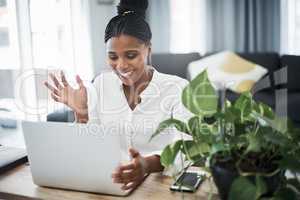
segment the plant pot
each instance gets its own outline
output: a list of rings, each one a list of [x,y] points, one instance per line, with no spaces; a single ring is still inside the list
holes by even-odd
[[[219,193],[220,198],[223,200],[227,200],[230,190],[232,184],[237,177],[239,177],[239,173],[236,170],[228,169],[224,167],[217,163],[209,167],[211,168],[212,176]],[[267,197],[273,194],[280,185],[284,176],[283,177],[284,172],[279,172],[273,176],[269,177],[262,177],[265,182],[267,186],[267,193],[263,197]],[[255,176],[250,176],[246,177],[253,183],[255,183]]]

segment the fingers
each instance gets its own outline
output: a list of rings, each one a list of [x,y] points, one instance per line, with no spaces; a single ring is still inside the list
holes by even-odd
[[[141,167],[134,161],[136,160],[135,158],[132,162],[132,163],[125,165],[117,167],[115,171],[112,174],[112,178],[114,183],[123,184],[121,188],[123,190],[127,190],[132,189],[138,186],[142,181],[144,177],[144,172],[143,174]]]
[[[59,93],[59,91],[51,85],[46,81],[45,80],[44,84],[51,92],[58,96],[60,96]]]
[[[141,156],[139,152],[136,150],[130,147],[129,152],[130,154],[133,159],[132,160],[130,164],[124,165],[119,166],[112,175],[113,182],[116,183],[123,184],[121,188],[122,190],[126,190],[133,189],[139,185],[142,181],[144,177],[145,173],[143,171],[142,164],[141,166],[140,160]]]
[[[130,147],[129,152],[132,158],[136,158],[136,157],[140,156],[140,154],[136,149],[132,148],[131,149]]]
[[[121,173],[114,172],[113,174],[112,172],[112,176],[111,176],[113,180],[114,183],[124,183],[122,178]]]
[[[122,184],[124,184],[124,181],[120,178],[113,178],[113,183]]]
[[[61,78],[62,82],[65,87],[68,87],[69,85],[66,79],[65,75],[63,71],[61,71]]]
[[[112,174],[112,178],[114,183],[119,183],[128,184],[128,183],[136,181],[140,179],[139,172],[135,171],[131,171],[129,172],[124,172],[120,174],[116,174],[114,173]]]
[[[55,76],[55,74],[54,76],[51,72],[50,75],[49,75],[55,85],[59,90],[63,88],[61,84],[60,84],[58,80]]]
[[[120,170],[122,171],[127,170],[132,170],[136,168],[136,167],[135,163],[131,163],[129,164],[120,166]]]
[[[123,179],[119,177],[113,177],[113,183],[124,183]]]
[[[84,88],[84,85],[82,80],[79,76],[78,74],[76,77],[76,80],[80,88]]]
[[[60,100],[58,96],[57,96],[53,93],[51,93],[51,96],[54,101],[59,102],[60,102]]]
[[[138,176],[139,172],[135,170],[131,170],[133,171],[124,172],[121,174],[121,178],[124,184],[125,182],[126,184],[130,182],[134,181],[138,179]]]
[[[120,165],[119,168],[118,166],[112,174],[112,178],[121,178],[121,175],[122,171],[120,169]]]
[[[114,183],[121,183],[126,184],[130,182],[134,181],[138,179],[138,175],[137,172],[132,171],[130,172],[124,172],[120,174],[116,174],[114,173],[112,174],[112,178]]]
[[[113,182],[118,183],[123,183],[121,173],[122,175],[122,172],[120,168],[120,166],[118,166],[112,174],[111,177],[113,178]]]
[[[51,96],[54,101],[59,102],[60,102],[60,100],[59,95],[60,97],[58,90],[52,86],[46,81],[45,80],[44,84],[51,92]]]
[[[45,80],[44,85],[51,91],[53,92],[57,89],[55,88],[46,81]]]
[[[120,188],[123,190],[127,190],[136,188],[140,183],[141,182],[130,182],[132,183],[125,184]]]
[[[135,180],[138,177],[139,169],[135,168],[133,163],[128,165],[120,166],[112,173],[111,177],[113,178],[113,182],[116,183],[126,183],[126,184],[130,182]]]

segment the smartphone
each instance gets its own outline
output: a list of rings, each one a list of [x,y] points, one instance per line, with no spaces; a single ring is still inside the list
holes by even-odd
[[[175,191],[191,192],[195,192],[204,179],[203,174],[195,172],[183,172],[176,178],[175,182],[171,185],[170,190]]]

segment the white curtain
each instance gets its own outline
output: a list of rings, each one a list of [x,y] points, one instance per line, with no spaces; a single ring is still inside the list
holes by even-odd
[[[170,50],[170,0],[150,0],[149,2],[149,6],[147,16],[147,20],[149,24],[152,31],[153,36],[152,39],[152,51],[156,53],[167,52],[171,51]]]
[[[241,52],[268,52],[273,51],[278,52],[280,48],[280,0],[228,0],[224,1],[214,0],[207,0],[206,6],[207,14],[207,49],[209,52],[213,52],[225,50],[229,50]]]
[[[199,52],[200,54],[204,54],[206,50],[206,34],[205,30],[206,24],[206,12],[205,8],[206,2],[205,0],[191,0],[187,1],[177,0],[172,0],[170,7],[170,15],[171,19],[170,28],[171,29],[170,34],[170,51],[173,53],[178,53]]]
[[[43,84],[43,80],[47,78],[49,71],[64,69],[71,82],[75,82],[74,78],[77,73],[85,80],[90,81],[94,75],[94,70],[92,52],[92,43],[90,29],[90,0],[65,0],[63,1],[49,0],[41,2],[38,0],[16,0],[17,4],[18,23],[20,51],[20,60],[19,75],[15,85],[15,94],[17,107],[25,114],[25,119],[32,120],[36,120],[45,119],[46,115],[58,107],[54,102],[50,100],[50,96],[47,90]],[[52,7],[44,7],[45,2]],[[52,9],[51,12],[46,12],[45,9]],[[64,17],[56,13],[63,13]],[[30,6],[35,6],[31,11]],[[47,23],[52,24],[47,27]],[[53,31],[48,29],[53,27]],[[56,5],[60,3],[60,7]]]
[[[300,0],[281,0],[281,46],[280,50],[281,54],[294,54],[299,55],[300,53],[300,4]]]
[[[74,54],[73,53],[74,59],[74,67],[77,74],[81,75],[83,79],[88,80],[92,80],[94,73],[94,69],[92,53],[92,45],[91,30],[90,23],[91,25],[90,12],[90,8],[89,4],[92,2],[89,0],[71,0],[70,3],[71,3],[72,27],[73,44]]]

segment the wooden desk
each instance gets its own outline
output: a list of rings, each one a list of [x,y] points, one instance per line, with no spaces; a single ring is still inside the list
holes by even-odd
[[[30,168],[26,163],[5,173],[0,175],[0,199],[11,199],[18,200],[39,199],[64,200],[70,199],[75,200],[122,200],[120,199],[147,200],[151,199],[160,200],[158,199],[167,200],[179,200],[184,198],[186,200],[192,199],[199,200],[203,199],[204,200],[208,199],[210,188],[210,183],[207,181],[201,184],[196,193],[185,193],[173,192],[169,190],[169,187],[173,181],[172,178],[164,176],[159,173],[155,174],[151,174],[140,186],[127,197],[120,197],[105,195],[101,195],[97,194],[72,191],[42,187],[37,186],[33,183]],[[216,194],[213,199],[219,199]],[[213,188],[214,193],[216,193],[216,189]]]

